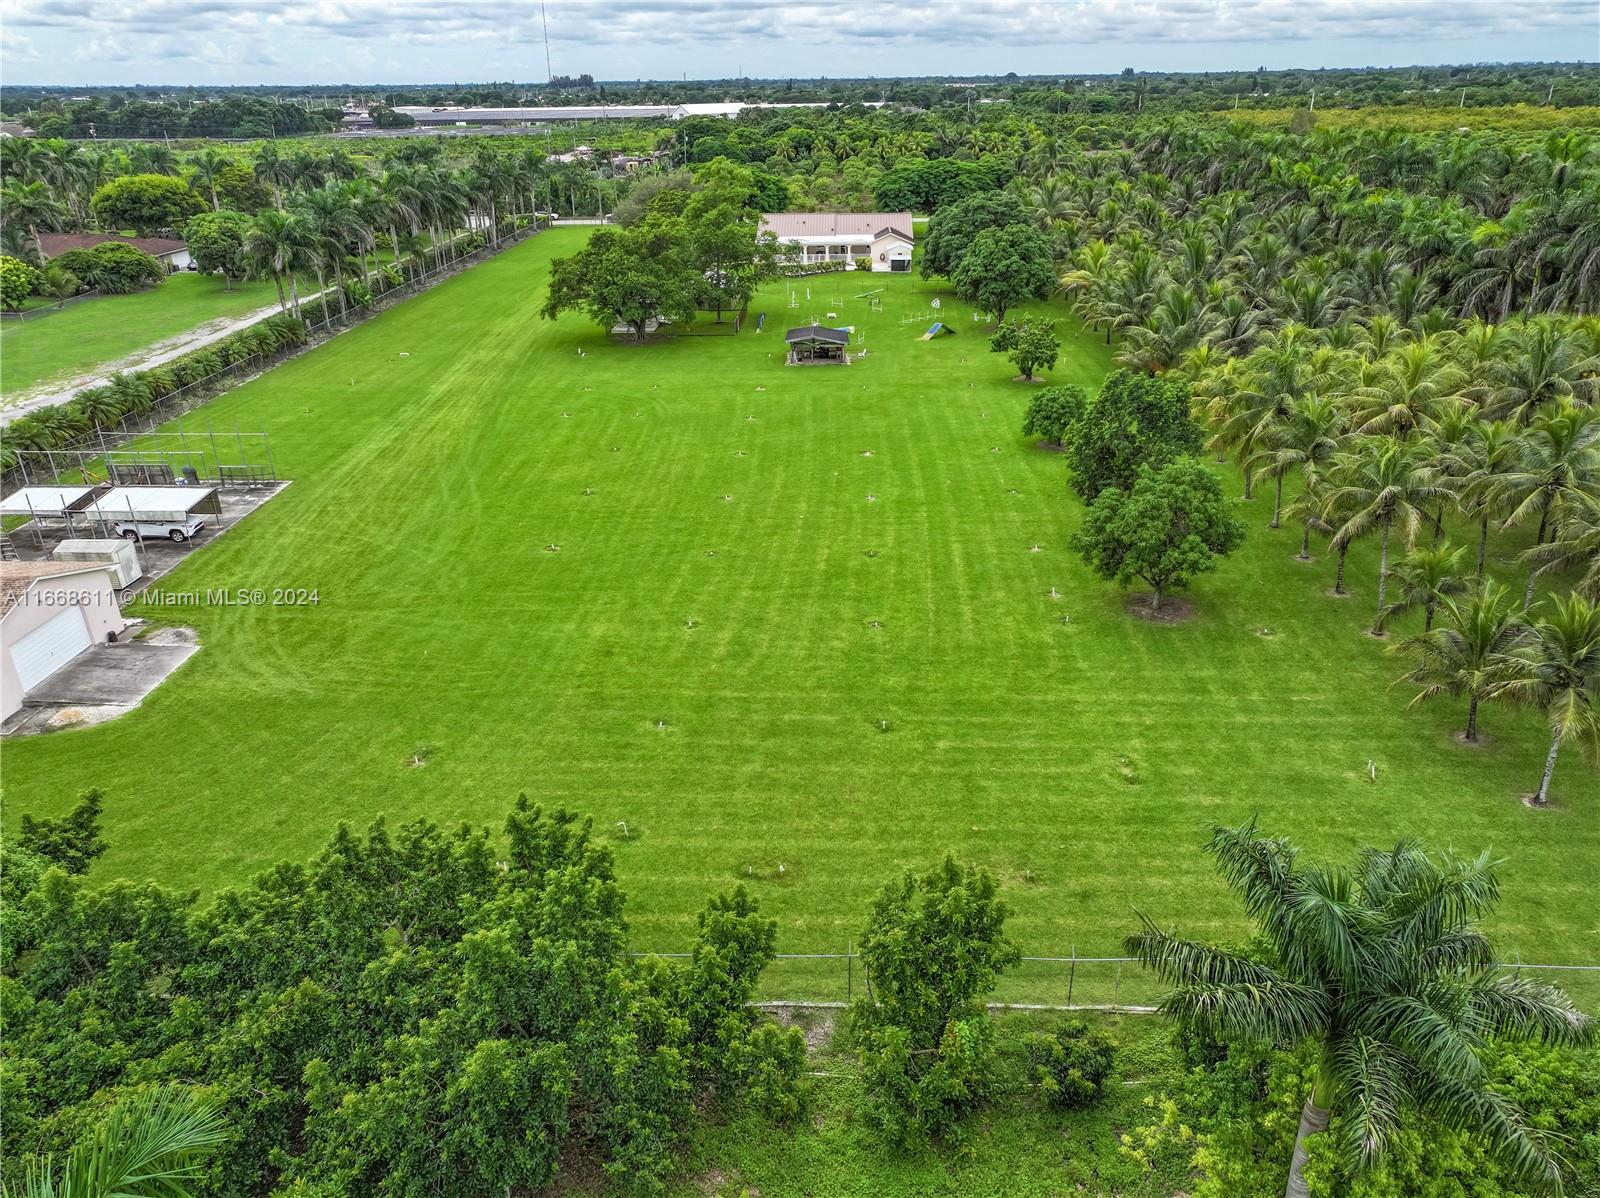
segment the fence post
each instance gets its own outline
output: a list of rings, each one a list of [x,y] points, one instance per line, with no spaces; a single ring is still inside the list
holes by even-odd
[[[1122,961],[1118,960],[1115,973],[1114,986],[1113,1009],[1120,1008],[1120,981],[1123,965]]]
[[[1075,943],[1071,947],[1071,959],[1069,967],[1069,983],[1067,999],[1067,1005],[1070,1009],[1073,1004],[1073,996],[1075,979],[1076,959]]]
[[[847,1004],[853,1001],[853,940],[847,937]]]

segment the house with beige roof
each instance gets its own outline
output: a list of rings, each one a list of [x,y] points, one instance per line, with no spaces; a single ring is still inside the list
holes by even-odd
[[[794,253],[797,262],[808,265],[842,261],[848,269],[854,269],[857,260],[870,259],[873,272],[909,272],[913,254],[912,213],[770,213],[762,216],[762,231],[773,233],[779,242]]]

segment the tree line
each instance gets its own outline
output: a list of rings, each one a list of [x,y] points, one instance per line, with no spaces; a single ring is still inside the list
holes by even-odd
[[[804,1036],[759,1015],[750,1002],[776,949],[776,925],[741,884],[708,900],[685,962],[632,954],[611,851],[578,816],[517,801],[500,834],[414,822],[391,833],[381,819],[362,837],[343,826],[311,863],[282,863],[208,902],[149,884],[86,885],[84,875],[107,847],[98,830],[103,797],[92,791],[61,819],[23,819],[3,848],[0,978],[7,999],[7,1191],[27,1195],[125,1193],[139,1176],[175,1195],[237,1193],[296,1195],[497,1195],[542,1187],[564,1170],[592,1162],[624,1193],[661,1193],[682,1161],[686,1134],[697,1121],[751,1112],[782,1124],[803,1117],[810,1104]],[[1145,919],[1126,948],[1171,987],[1160,1005],[1206,1078],[1238,1087],[1253,1118],[1267,1097],[1263,1062],[1294,1064],[1303,1112],[1291,1146],[1280,1133],[1208,1150],[1206,1186],[1245,1169],[1305,1196],[1320,1172],[1335,1193],[1443,1168],[1466,1136],[1483,1149],[1477,1180],[1513,1193],[1595,1173],[1596,1159],[1562,1162],[1551,1123],[1576,1114],[1535,1091],[1525,1114],[1490,1073],[1493,1060],[1522,1044],[1574,1049],[1591,1042],[1595,1024],[1556,988],[1501,972],[1481,927],[1500,897],[1491,862],[1430,852],[1414,841],[1360,852],[1349,865],[1304,865],[1291,844],[1249,824],[1215,828],[1207,848],[1258,933],[1243,949],[1184,938]],[[1003,1084],[986,999],[1021,954],[1005,929],[1011,912],[990,872],[951,858],[891,880],[872,902],[861,943],[867,986],[843,1028],[864,1088],[863,1120],[891,1151],[959,1145]],[[1078,1022],[1026,1038],[1026,1086],[1057,1111],[1096,1103],[1114,1068],[1115,1040]],[[1122,1149],[1140,1160],[1163,1149],[1157,1128]],[[1219,1112],[1198,1109],[1195,1120],[1210,1130]],[[1579,1100],[1600,1103],[1600,1076]]]

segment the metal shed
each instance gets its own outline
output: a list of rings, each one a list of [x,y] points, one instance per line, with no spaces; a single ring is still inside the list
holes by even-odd
[[[846,351],[850,335],[850,329],[812,325],[788,330],[784,338],[788,348],[787,365],[849,365],[851,356]]]

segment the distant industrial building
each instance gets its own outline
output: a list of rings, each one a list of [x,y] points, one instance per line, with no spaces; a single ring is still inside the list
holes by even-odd
[[[410,116],[421,126],[478,125],[541,123],[556,121],[591,121],[611,119],[638,119],[642,118],[679,119],[687,115],[682,106],[670,105],[601,105],[603,106],[527,107],[398,106],[393,111]]]
[[[828,107],[826,103],[795,103],[751,104],[730,101],[714,103],[688,103],[672,105],[617,105],[502,107],[435,106],[405,105],[395,107],[394,111],[410,116],[421,126],[456,126],[547,123],[562,121],[590,121],[616,119],[656,119],[679,120],[693,116],[735,117],[746,108],[799,108]],[[867,107],[881,107],[883,102],[869,102]]]

